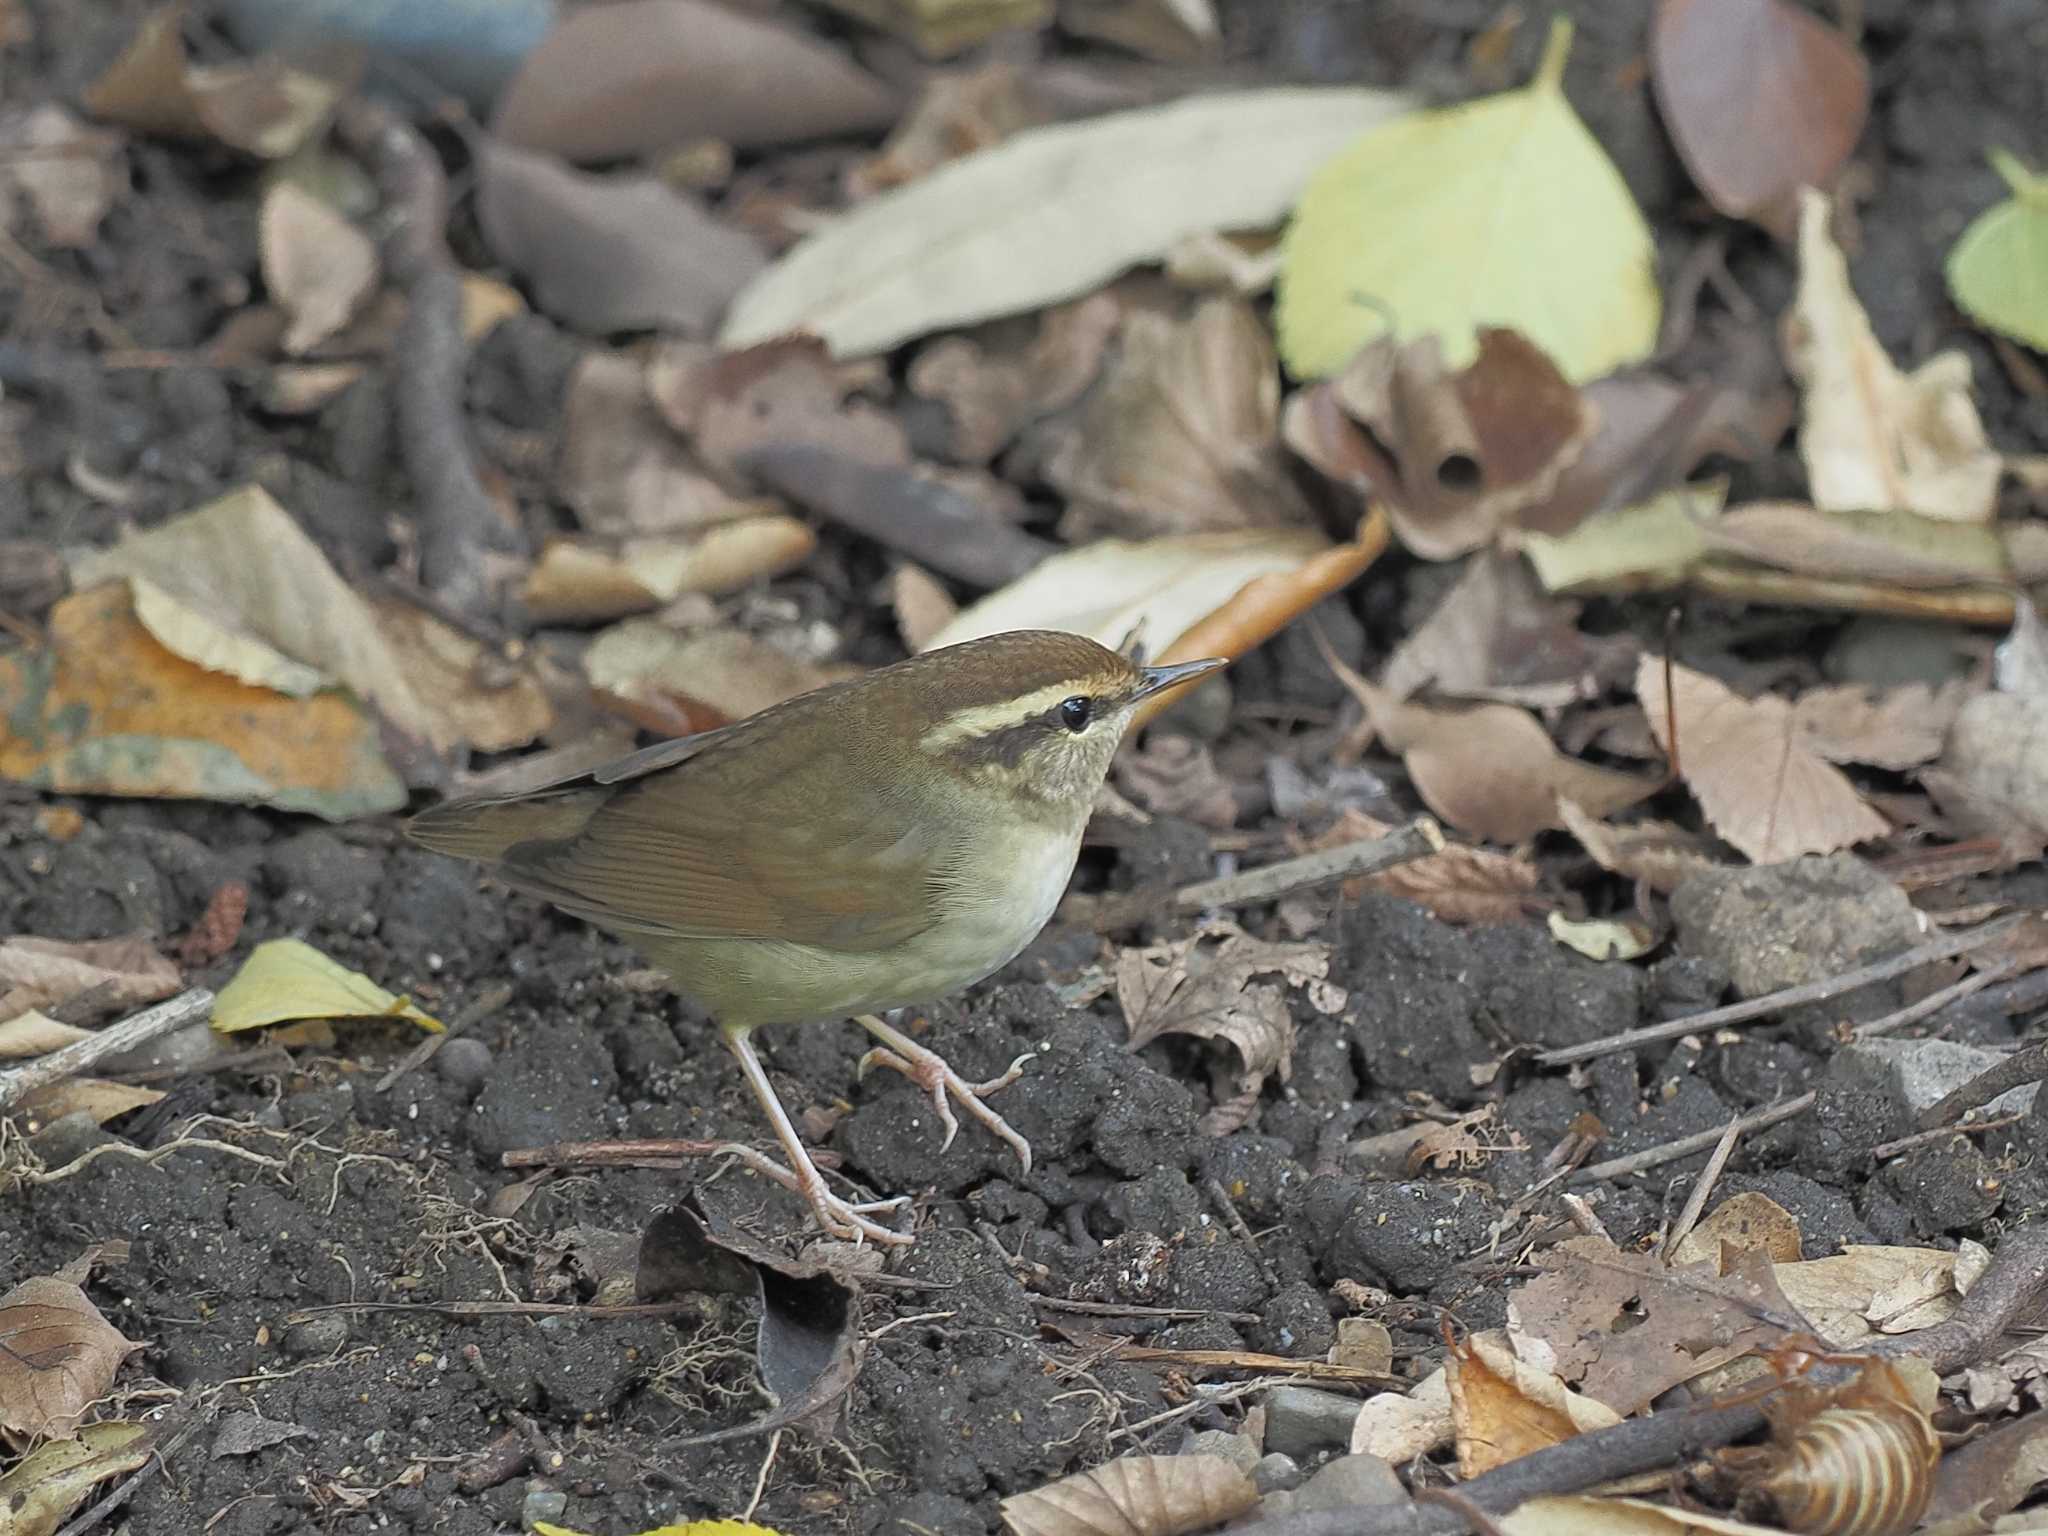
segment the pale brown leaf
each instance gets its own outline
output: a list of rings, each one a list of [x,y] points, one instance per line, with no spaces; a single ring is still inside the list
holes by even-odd
[[[1231,924],[1214,924],[1185,940],[1120,952],[1114,968],[1117,997],[1128,1027],[1127,1050],[1135,1050],[1169,1032],[1225,1040],[1236,1048],[1244,1064],[1243,1085],[1249,1091],[1271,1073],[1288,1080],[1296,1029],[1286,995],[1287,986],[1302,987],[1317,1010],[1330,1014],[1344,1006],[1344,993],[1326,981],[1330,957],[1327,946],[1311,943],[1282,944],[1256,940]],[[1283,984],[1253,980],[1261,976],[1278,976]]]
[[[1253,1480],[1227,1459],[1217,1456],[1129,1456],[1001,1501],[1002,1518],[1013,1536],[1183,1536],[1210,1528],[1247,1511],[1259,1500]]]
[[[101,220],[127,182],[118,135],[86,126],[60,105],[47,103],[0,118],[0,150],[11,152],[0,157],[0,217],[11,207],[31,212],[45,243],[58,249],[80,249],[94,244]]]
[[[1139,750],[1120,755],[1115,764],[1116,784],[1123,793],[1150,812],[1181,817],[1217,831],[1233,827],[1237,818],[1237,804],[1230,782],[1219,772],[1206,746],[1179,735],[1153,735]]]
[[[142,936],[80,942],[64,941],[22,935],[0,940],[0,1020],[8,1020],[34,1009],[46,1009],[91,991],[102,1011],[113,1012],[165,999],[182,985],[181,971]]]
[[[1929,762],[1940,754],[1951,726],[1965,701],[1965,686],[1957,681],[1937,689],[1926,683],[1909,684],[1880,694],[1852,685],[1817,688],[1799,696],[1792,705],[1792,723],[1798,741],[1818,755],[1835,763],[1858,763],[1900,771]]]
[[[109,1390],[120,1363],[138,1346],[113,1329],[75,1283],[49,1276],[29,1278],[0,1298],[0,1429],[25,1438],[68,1435],[77,1429],[88,1408]]]
[[[1547,903],[1540,893],[1541,872],[1529,857],[1450,843],[1441,852],[1344,884],[1346,900],[1356,900],[1361,889],[1377,889],[1419,904],[1444,922],[1497,925],[1518,922]],[[1309,843],[1306,851],[1316,851],[1389,835],[1394,826],[1348,806],[1333,825]]]
[[[720,523],[687,534],[617,540],[555,539],[546,545],[518,591],[529,616],[541,622],[597,622],[655,609],[685,593],[726,594],[802,563],[816,546],[816,535],[805,523],[785,515],[767,515]]]
[[[1839,771],[1801,742],[1790,703],[1772,696],[1747,701],[1704,674],[1675,664],[1671,669],[1675,699],[1665,697],[1665,664],[1661,657],[1645,655],[1635,684],[1659,743],[1669,751],[1673,705],[1680,717],[1681,774],[1718,834],[1755,863],[1775,863],[1809,853],[1828,853],[1886,834],[1891,828]]]
[[[890,602],[896,617],[899,635],[907,651],[914,654],[920,651],[958,615],[958,605],[941,582],[921,566],[905,562],[891,573],[889,588]]]
[[[1920,776],[1947,815],[1971,831],[2000,838],[2015,858],[2034,858],[2048,839],[2048,761],[2039,748],[2048,735],[2048,698],[2026,693],[1981,693],[1964,703],[1937,765]]]
[[[131,1111],[161,1102],[165,1095],[157,1089],[95,1077],[67,1077],[33,1093],[21,1102],[20,1112],[28,1116],[32,1126],[48,1125],[70,1114],[85,1112],[97,1124],[104,1124]]]
[[[288,321],[281,345],[287,353],[300,356],[341,331],[377,285],[379,266],[375,244],[343,215],[290,180],[278,180],[265,195],[258,215],[259,255],[264,281],[272,300],[285,310]]]
[[[1711,854],[1707,840],[1669,822],[1646,820],[1618,826],[1602,821],[1568,798],[1560,800],[1561,822],[1601,868],[1639,882],[1660,894],[1669,895],[1690,873],[1719,864]]]
[[[985,463],[1010,442],[1022,428],[1075,402],[1096,378],[1106,346],[1122,322],[1123,306],[1107,292],[1046,311],[1033,340],[1022,346],[1002,347],[953,334],[924,346],[912,363],[907,378],[913,393],[944,405],[950,428],[945,456],[962,463]]]
[[[91,1032],[50,1018],[39,1010],[32,1009],[0,1022],[0,1060],[34,1058],[89,1037]]]

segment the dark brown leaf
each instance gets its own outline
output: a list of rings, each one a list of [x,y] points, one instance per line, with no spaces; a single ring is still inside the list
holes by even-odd
[[[49,1276],[29,1278],[0,1298],[0,1430],[28,1438],[68,1435],[76,1429],[90,1406],[109,1390],[119,1365],[138,1345],[126,1339],[107,1322],[75,1283]]]

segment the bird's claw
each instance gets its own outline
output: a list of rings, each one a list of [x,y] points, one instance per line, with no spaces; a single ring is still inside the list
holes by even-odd
[[[960,1126],[949,1101],[954,1100],[1017,1154],[1023,1171],[1028,1173],[1033,1161],[1029,1142],[983,1101],[986,1096],[1016,1083],[1034,1054],[1028,1052],[1016,1058],[1001,1076],[976,1084],[963,1078],[937,1053],[899,1036],[888,1044],[870,1049],[860,1060],[856,1073],[863,1076],[870,1067],[878,1066],[897,1071],[928,1092],[944,1132],[940,1150],[948,1149],[956,1137]]]

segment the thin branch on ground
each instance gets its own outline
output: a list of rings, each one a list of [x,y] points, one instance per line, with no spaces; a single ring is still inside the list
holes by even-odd
[[[1911,1025],[1940,1012],[1953,1003],[1961,1001],[2010,976],[2013,967],[2007,965],[1991,967],[1975,973],[1877,1019],[1856,1027],[1852,1032],[1854,1040],[1862,1040],[1882,1036]]]
[[[2027,1118],[2026,1112],[2014,1112],[1984,1120],[1936,1127],[1880,1144],[1872,1149],[1871,1156],[1874,1162],[1881,1162],[1917,1148],[1943,1140],[1948,1137],[1975,1134],[2008,1127]]]
[[[17,1069],[0,1074],[0,1112],[5,1112],[29,1095],[56,1082],[86,1071],[105,1059],[149,1043],[210,1013],[215,995],[205,988],[193,988],[126,1020],[38,1058]]]
[[[463,612],[486,614],[496,605],[489,576],[493,553],[524,554],[524,533],[502,516],[478,473],[465,419],[468,348],[461,325],[462,279],[445,243],[448,185],[437,156],[421,134],[388,106],[359,97],[345,105],[335,120],[340,139],[370,167],[382,194],[389,223],[383,244],[387,270],[406,297],[406,314],[394,342],[394,424],[412,488],[422,583],[442,601]]]
[[[1725,1127],[1705,1167],[1690,1193],[1678,1219],[1672,1224],[1659,1255],[1668,1263],[1672,1255],[1701,1218],[1707,1201],[1717,1184],[1743,1133],[1745,1121],[1738,1116]]]
[[[1349,843],[1223,877],[1185,885],[1173,893],[1173,906],[1186,913],[1206,908],[1274,900],[1305,888],[1376,873],[1442,852],[1445,844],[1442,832],[1433,820],[1424,816],[1383,837]]]
[[[2040,1082],[2048,1073],[2048,1041],[2040,1041],[2018,1050],[1953,1090],[1921,1113],[1917,1121],[1923,1130],[1934,1130],[1952,1124],[1970,1110],[1991,1102],[2011,1090]]]
[[[1738,1135],[1769,1127],[1803,1113],[1816,1102],[1817,1094],[1810,1091],[1793,1099],[1752,1112],[1719,1129],[1700,1132],[1629,1155],[1580,1167],[1570,1176],[1573,1183],[1617,1179],[1687,1157],[1714,1147],[1732,1132]]]
[[[1895,956],[1835,975],[1756,998],[1657,1024],[1632,1029],[1591,1041],[1536,1053],[1534,1061],[1544,1067],[1564,1066],[1645,1045],[1749,1022],[1799,1006],[1827,1001],[1864,986],[1895,978],[1925,965],[1972,952],[2010,934],[2024,918],[2015,913],[1966,932],[1949,934]]]

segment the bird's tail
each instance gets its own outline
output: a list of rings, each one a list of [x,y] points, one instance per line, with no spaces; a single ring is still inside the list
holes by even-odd
[[[496,866],[512,848],[525,843],[564,840],[575,837],[613,791],[599,787],[547,791],[535,794],[452,801],[423,812],[406,823],[407,835],[415,842],[436,852]]]

